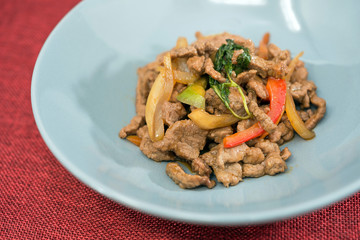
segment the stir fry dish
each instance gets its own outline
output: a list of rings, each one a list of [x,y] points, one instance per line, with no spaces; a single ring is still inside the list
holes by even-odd
[[[136,91],[136,116],[120,131],[119,136],[137,145],[146,156],[155,161],[168,161],[165,172],[176,184],[185,189],[203,186],[213,188],[218,182],[227,187],[236,185],[247,177],[257,178],[266,175],[273,175],[283,172],[287,169],[286,160],[292,155],[287,146],[281,150],[280,145],[294,138],[295,132],[302,138],[308,140],[315,137],[313,130],[326,113],[326,101],[318,96],[314,82],[308,79],[308,72],[300,58],[303,52],[292,58],[289,50],[282,50],[270,41],[270,33],[265,33],[257,48],[252,40],[228,33],[205,36],[198,31],[195,35],[197,40],[189,45],[186,38],[179,37],[174,48],[157,56],[156,60],[138,69],[138,81]],[[188,165],[192,173],[187,173],[183,170]]]

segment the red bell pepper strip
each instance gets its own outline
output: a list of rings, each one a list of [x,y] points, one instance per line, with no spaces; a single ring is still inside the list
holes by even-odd
[[[275,123],[277,123],[279,119],[282,115],[284,111],[285,106],[286,92],[286,83],[284,79],[276,79],[269,76],[266,87],[269,93],[270,103],[270,110],[267,114],[271,119]],[[223,143],[225,148],[229,148],[237,146],[245,142],[257,137],[261,136],[265,131],[261,126],[259,121],[249,128],[245,130],[226,137],[224,138]]]

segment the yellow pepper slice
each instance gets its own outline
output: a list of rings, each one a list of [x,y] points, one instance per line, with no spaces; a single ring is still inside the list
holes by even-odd
[[[229,126],[241,120],[231,114],[212,115],[206,112],[205,110],[198,108],[191,112],[188,116],[196,125],[203,129],[208,130]]]
[[[295,104],[292,96],[288,89],[287,91],[286,96],[285,110],[289,120],[291,124],[294,129],[298,134],[300,136],[304,139],[309,140],[315,137],[315,133],[307,128],[305,124],[297,113]],[[299,59],[303,54],[303,52],[300,52],[297,56],[293,58],[289,65],[289,71],[287,75],[285,77],[286,82],[289,83],[292,74]]]
[[[199,78],[201,79],[197,80],[192,84],[191,84],[185,89],[177,96],[177,100],[183,103],[199,108],[205,109],[205,90],[207,83],[206,79],[204,78]]]
[[[286,113],[291,124],[294,129],[298,134],[300,136],[304,139],[309,140],[315,137],[315,133],[307,128],[306,126],[298,114],[296,110],[295,104],[290,92],[288,91],[287,90],[286,97],[285,107],[286,109]]]
[[[162,117],[162,107],[165,101],[169,99],[172,93],[173,89],[173,83],[174,79],[171,62],[171,57],[169,52],[164,57],[164,68],[160,72],[153,85],[151,89],[147,100],[145,112],[145,118],[148,128],[149,136],[153,142],[161,140],[164,136],[164,125]]]

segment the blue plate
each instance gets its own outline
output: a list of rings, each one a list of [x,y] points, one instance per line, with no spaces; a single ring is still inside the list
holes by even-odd
[[[48,38],[38,58],[34,71],[32,83],[32,105],[37,124],[43,138],[55,156],[69,171],[86,184],[100,193],[122,204],[141,211],[166,218],[196,223],[231,225],[262,223],[292,217],[328,205],[360,190],[360,102],[357,97],[360,91],[359,69],[360,65],[360,28],[359,1],[319,1],[217,0],[155,0],[149,1],[87,0],[80,3],[61,21]],[[265,32],[271,32],[271,41],[284,49],[290,49],[293,55],[305,50],[303,58],[309,71],[309,77],[318,85],[318,94],[328,101],[328,113],[315,130],[318,137],[310,141],[305,141],[297,137],[287,145],[294,155],[288,160],[289,171],[273,177],[266,176],[258,179],[248,179],[234,187],[226,188],[219,184],[212,190],[201,188],[194,190],[182,190],[165,175],[165,163],[157,163],[145,157],[136,146],[118,138],[118,132],[135,114],[135,89],[137,81],[136,69],[154,60],[157,54],[174,47],[178,36],[185,36],[191,41],[195,40],[194,34],[197,30],[210,34],[226,31],[253,39],[257,44]]]

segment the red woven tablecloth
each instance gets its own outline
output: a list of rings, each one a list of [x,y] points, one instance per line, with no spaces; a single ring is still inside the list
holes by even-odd
[[[221,227],[199,226],[165,220],[138,212],[118,204],[98,194],[74,178],[53,156],[43,141],[37,129],[32,113],[30,97],[31,76],[37,56],[48,35],[61,18],[79,1],[77,0],[0,0],[0,239],[23,239],[36,238],[81,239],[85,238],[98,239],[199,239],[203,238],[210,239],[239,238],[253,239],[274,238],[291,238],[295,239],[314,238],[327,238],[360,239],[360,197],[359,193],[346,200],[324,209],[298,218],[259,226],[237,227]]]

